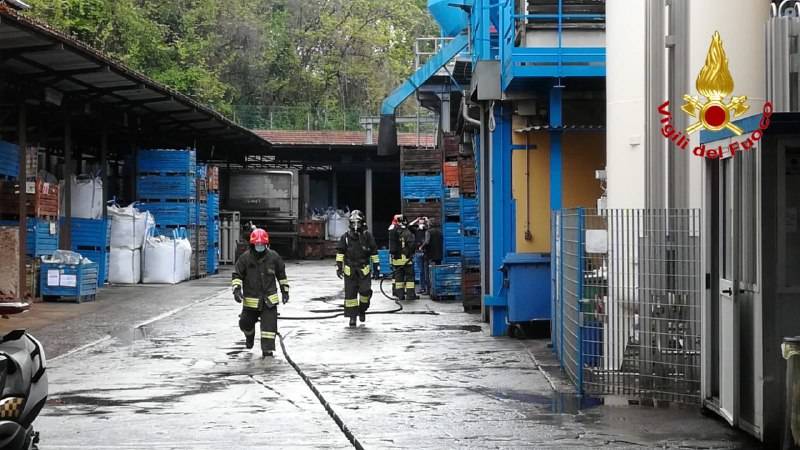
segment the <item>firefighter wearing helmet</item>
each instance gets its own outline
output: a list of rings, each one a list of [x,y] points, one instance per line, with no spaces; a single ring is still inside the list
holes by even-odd
[[[344,279],[345,291],[345,316],[349,318],[350,327],[356,326],[356,317],[358,316],[361,322],[365,322],[366,312],[369,307],[372,294],[371,279],[378,279],[380,275],[380,268],[375,239],[367,229],[363,215],[360,210],[355,210],[350,213],[349,219],[350,225],[349,229],[341,238],[337,246],[336,264],[337,268],[337,276]]]
[[[264,230],[256,227],[250,234],[250,248],[238,258],[232,276],[233,298],[244,306],[240,315],[239,326],[245,336],[246,348],[253,348],[256,334],[255,325],[260,318],[260,334],[262,357],[272,356],[274,351],[278,317],[277,306],[280,300],[278,294],[280,288],[284,305],[289,299],[289,286],[285,270],[285,265],[280,255],[269,247],[269,234]]]
[[[415,271],[414,273],[413,257],[416,251],[415,239],[414,235],[408,228],[408,223],[406,219],[402,214],[398,214],[394,218],[390,228],[389,245],[394,282],[393,291],[396,297],[400,300],[416,300]]]

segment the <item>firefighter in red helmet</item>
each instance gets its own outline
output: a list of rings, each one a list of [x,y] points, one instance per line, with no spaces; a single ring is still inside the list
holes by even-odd
[[[255,324],[260,319],[260,332],[262,357],[272,356],[275,349],[275,341],[277,330],[277,306],[279,302],[278,290],[281,291],[283,304],[289,301],[289,286],[285,270],[285,265],[280,255],[269,247],[269,235],[265,230],[257,228],[250,233],[250,249],[238,258],[232,276],[232,286],[234,298],[238,303],[244,303],[240,317],[239,326],[245,336],[246,346],[249,350],[253,347],[256,333]]]

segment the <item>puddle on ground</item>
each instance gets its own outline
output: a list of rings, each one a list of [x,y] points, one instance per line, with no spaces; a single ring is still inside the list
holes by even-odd
[[[603,403],[602,399],[570,393],[555,392],[549,395],[534,392],[511,390],[507,390],[499,391],[486,388],[471,388],[468,390],[499,400],[511,400],[523,403],[533,404],[547,409],[550,413],[557,414],[578,414],[580,411],[602,405]]]

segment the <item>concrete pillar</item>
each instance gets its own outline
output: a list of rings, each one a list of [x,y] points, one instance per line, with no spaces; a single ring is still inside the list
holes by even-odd
[[[19,105],[18,130],[19,160],[19,180],[20,186],[19,205],[19,245],[18,262],[19,266],[18,283],[18,290],[17,294],[20,299],[24,297],[27,281],[26,271],[27,231],[27,191],[26,187],[27,177],[27,112],[25,104],[23,100]]]
[[[365,170],[366,179],[365,180],[365,213],[368,230],[373,230],[373,172],[372,168],[367,167]]]
[[[338,186],[337,173],[335,167],[332,173],[331,190],[331,197],[332,205],[336,210],[338,207]]]
[[[72,216],[71,199],[71,179],[74,172],[72,140],[72,134],[71,119],[67,113],[64,122],[64,168],[63,172],[64,184],[64,190],[63,194],[64,202],[64,215],[65,219],[62,228],[61,226],[60,248],[66,250],[71,250],[71,220]]]
[[[107,205],[109,188],[108,183],[107,157],[108,145],[108,126],[104,122],[102,131],[100,151],[100,163],[101,171],[100,175],[103,188],[102,211],[102,217],[107,217]]]

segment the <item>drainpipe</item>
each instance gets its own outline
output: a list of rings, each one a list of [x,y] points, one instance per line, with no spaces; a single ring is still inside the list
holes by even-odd
[[[476,128],[480,128],[481,124],[479,120],[473,118],[469,115],[468,108],[465,97],[462,96],[462,117],[464,118],[465,122],[472,125]]]

